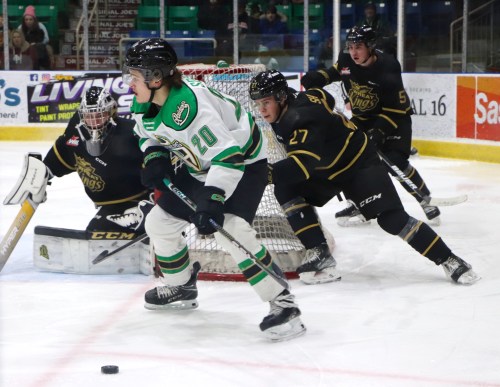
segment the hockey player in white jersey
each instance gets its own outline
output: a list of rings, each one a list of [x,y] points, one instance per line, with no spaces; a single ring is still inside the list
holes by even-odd
[[[251,224],[267,183],[267,166],[265,138],[249,113],[233,98],[208,87],[203,82],[183,77],[177,67],[177,54],[165,40],[156,38],[137,41],[127,52],[122,76],[135,95],[131,109],[136,122],[135,130],[144,154],[143,184],[164,191],[146,219],[145,227],[155,250],[158,274],[163,284],[145,293],[145,308],[150,309],[189,309],[197,307],[197,275],[200,268],[199,263],[190,261],[187,243],[181,232],[192,222],[197,228],[199,234],[215,234],[216,240],[235,260],[247,280],[263,301],[270,303],[270,312],[259,325],[266,337],[273,341],[286,340],[303,334],[305,330],[294,296],[237,247],[215,230],[210,218],[220,225],[267,267],[279,272],[265,246],[261,245]],[[165,185],[165,178],[172,182],[187,196],[194,199],[197,207],[195,213]],[[173,165],[176,158],[183,159],[183,167],[174,169]]]

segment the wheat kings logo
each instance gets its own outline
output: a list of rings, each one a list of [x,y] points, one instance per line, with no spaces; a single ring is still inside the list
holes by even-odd
[[[373,88],[366,86],[361,85],[351,80],[351,89],[349,92],[349,98],[353,110],[355,109],[362,112],[369,111],[375,108],[379,102],[378,96],[373,92]]]
[[[99,192],[103,190],[105,186],[105,184],[103,180],[100,176],[95,173],[95,169],[90,163],[86,161],[82,158],[75,155],[77,172],[84,186],[94,192]]]

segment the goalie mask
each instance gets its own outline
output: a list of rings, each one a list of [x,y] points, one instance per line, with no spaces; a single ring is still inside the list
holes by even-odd
[[[94,157],[99,156],[105,151],[110,140],[111,129],[116,125],[113,119],[116,113],[117,108],[117,104],[108,91],[101,87],[93,86],[88,89],[82,101],[78,110],[80,119],[80,123],[77,127],[81,137],[85,142],[86,148],[89,154]],[[82,127],[85,131],[81,131]]]

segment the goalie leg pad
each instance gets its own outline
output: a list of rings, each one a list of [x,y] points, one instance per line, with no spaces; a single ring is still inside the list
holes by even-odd
[[[92,264],[92,260],[104,250],[113,250],[130,241],[134,234],[117,232],[106,232],[93,234],[82,230],[74,230],[41,226],[36,226],[34,231],[33,254],[34,265],[38,270],[52,272],[75,274],[139,274],[152,275],[152,265],[148,245],[144,243],[138,243],[119,252],[97,265]]]
[[[25,157],[23,167],[20,175],[16,184],[6,197],[3,204],[8,205],[19,204],[25,201],[31,193],[32,202],[41,203],[46,200],[46,189],[50,175],[50,172],[41,159],[41,155],[37,153],[28,153]]]

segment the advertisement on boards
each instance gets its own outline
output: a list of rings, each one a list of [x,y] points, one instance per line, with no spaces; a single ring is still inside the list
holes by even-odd
[[[456,76],[452,74],[439,74],[439,76],[432,74],[405,73],[403,76],[403,83],[411,101],[411,105],[414,111],[412,118],[413,126],[413,136],[424,138],[455,138],[456,116],[456,93],[455,82]]]
[[[130,115],[129,107],[132,100],[128,86],[122,82],[121,73],[83,73],[75,75],[64,74],[64,75],[56,74],[49,82],[45,82],[28,85],[27,90],[28,118],[28,123],[56,123],[67,122],[77,110],[85,91],[92,86],[97,86],[102,87],[108,90],[118,103],[118,114],[123,115]]]
[[[99,86],[108,89],[118,104],[118,114],[125,116],[130,114],[130,105],[133,97],[128,86],[123,83],[120,72],[97,73],[93,72],[40,72],[11,71],[7,72],[0,72],[0,118],[2,125],[21,125],[35,123],[66,123],[77,110],[84,92],[91,86]]]
[[[4,124],[10,124],[27,123],[26,91],[26,85],[29,78],[28,74],[26,72],[16,71],[10,72],[0,72],[0,121]]]
[[[458,98],[457,119],[457,137],[462,138],[483,140],[500,141],[500,78],[489,76],[457,76],[457,94]]]

